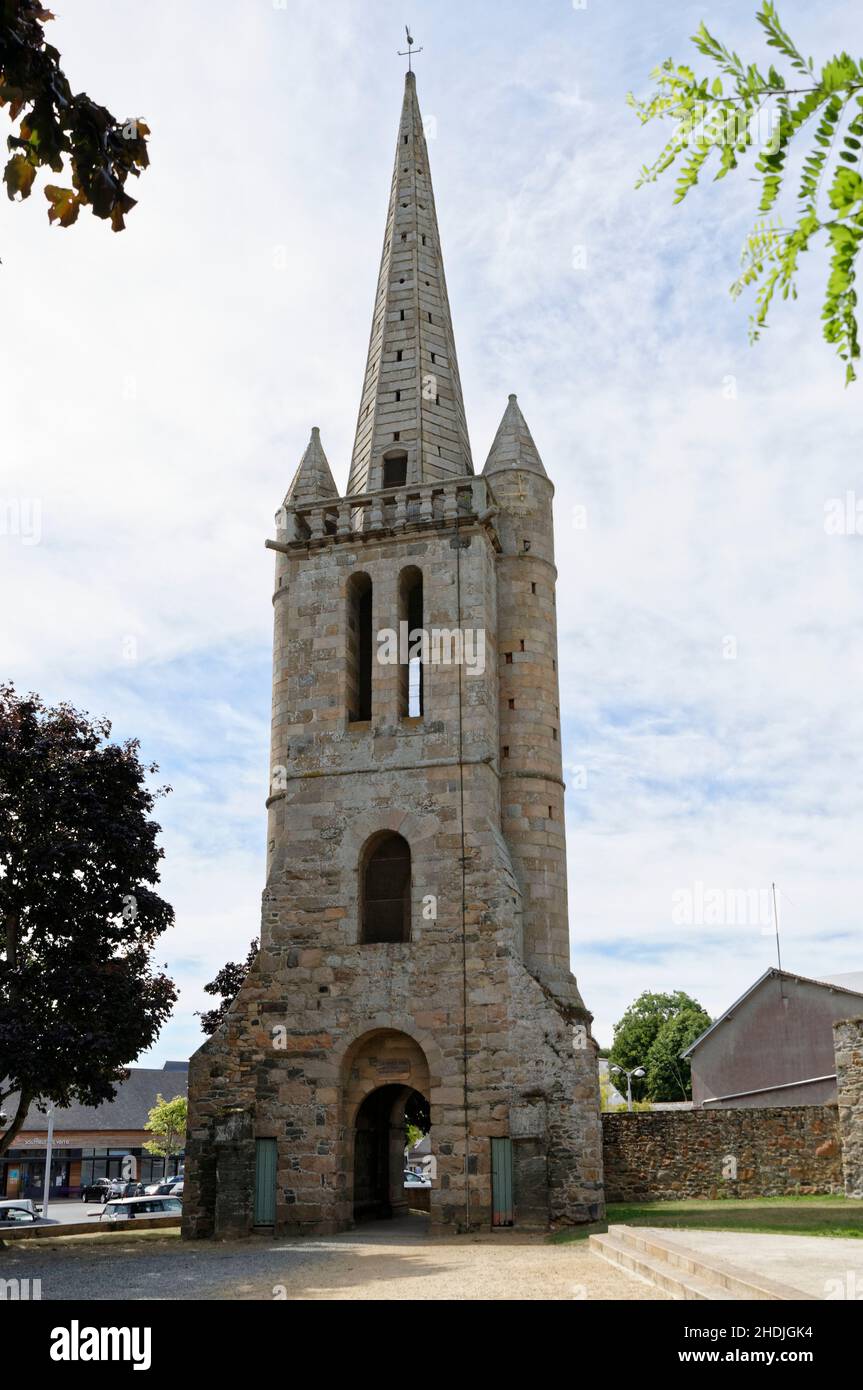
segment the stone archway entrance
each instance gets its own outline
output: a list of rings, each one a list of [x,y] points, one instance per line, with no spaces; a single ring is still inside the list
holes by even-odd
[[[408,1120],[428,1133],[428,1106],[424,1097],[415,1089],[389,1083],[367,1094],[357,1113],[354,1141],[354,1217],[356,1221],[393,1217],[408,1214],[410,1193],[405,1189],[405,1145]]]
[[[346,1189],[346,1219],[352,1221],[407,1215],[409,1209],[429,1203],[428,1191],[406,1190],[404,1177],[406,1126],[409,1120],[425,1133],[430,1129],[430,1079],[428,1062],[421,1046],[408,1034],[392,1029],[376,1029],[357,1039],[345,1055],[342,1072]]]

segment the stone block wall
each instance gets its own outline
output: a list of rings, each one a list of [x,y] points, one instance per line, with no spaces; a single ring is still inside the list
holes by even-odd
[[[863,1017],[835,1022],[834,1027],[834,1047],[837,1076],[839,1124],[841,1135],[845,1194],[850,1197],[863,1198]]]
[[[844,1192],[842,1155],[837,1106],[807,1106],[603,1114],[602,1120],[606,1201],[612,1202],[734,1197],[739,1198]],[[863,1065],[859,1080],[863,1089]]]

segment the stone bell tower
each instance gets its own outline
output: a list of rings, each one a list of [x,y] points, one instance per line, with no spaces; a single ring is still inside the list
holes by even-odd
[[[473,470],[425,140],[413,73],[408,72],[356,436],[345,494],[340,494],[315,427],[277,517],[273,689],[267,869],[258,957],[220,1030],[192,1057],[184,1232],[190,1238],[251,1231],[325,1232],[419,1207],[428,1211],[432,1230],[564,1224],[596,1219],[603,1210],[596,1048],[569,962],[551,485],[515,396],[511,396],[481,476]],[[405,1189],[403,1175],[406,1120],[431,1134],[430,1186]]]

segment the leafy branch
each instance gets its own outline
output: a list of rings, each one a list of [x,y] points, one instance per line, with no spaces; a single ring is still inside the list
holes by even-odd
[[[74,94],[60,63],[59,51],[45,41],[43,23],[55,18],[38,0],[0,0],[0,107],[8,107],[13,122],[21,118],[17,135],[9,136],[6,144],[12,153],[5,166],[3,177],[9,199],[29,197],[40,168],[61,174],[68,160],[72,187],[45,184],[49,220],[67,228],[75,222],[81,207],[89,206],[96,217],[110,220],[114,232],[124,229],[124,217],[137,202],[124,190],[128,175],[138,176],[149,163],[146,141],[149,129],[141,119],[120,121],[84,93]]]
[[[796,281],[800,258],[817,238],[825,242],[830,258],[822,312],[823,335],[845,364],[846,385],[856,379],[855,364],[860,355],[857,319],[856,265],[863,234],[863,181],[858,171],[863,143],[863,65],[842,52],[817,70],[812,59],[804,57],[783,28],[773,0],[765,0],[756,17],[770,46],[807,82],[794,86],[771,64],[764,73],[756,64],[745,63],[701,24],[692,41],[699,53],[713,63],[717,75],[699,78],[691,67],[667,60],[651,73],[656,88],[648,100],[627,97],[642,124],[658,119],[676,122],[674,131],[653,163],[643,166],[636,187],[656,181],[671,165],[678,164],[674,201],[680,203],[697,183],[701,172],[712,160],[716,179],[724,178],[758,147],[754,168],[760,187],[758,217],[742,248],[741,273],[730,288],[735,299],[750,287],[756,288],[755,311],[750,317],[750,341],[758,341],[776,294],[796,300]],[[777,222],[774,209],[788,189],[787,162],[791,147],[811,121],[813,128],[790,213]]]

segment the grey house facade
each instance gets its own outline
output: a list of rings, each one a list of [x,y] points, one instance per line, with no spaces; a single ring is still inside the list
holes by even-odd
[[[691,1064],[694,1107],[729,1108],[828,1104],[837,1100],[837,1084],[833,1042],[833,1022],[863,1015],[863,972],[819,981],[774,968],[768,970],[682,1054]]]

